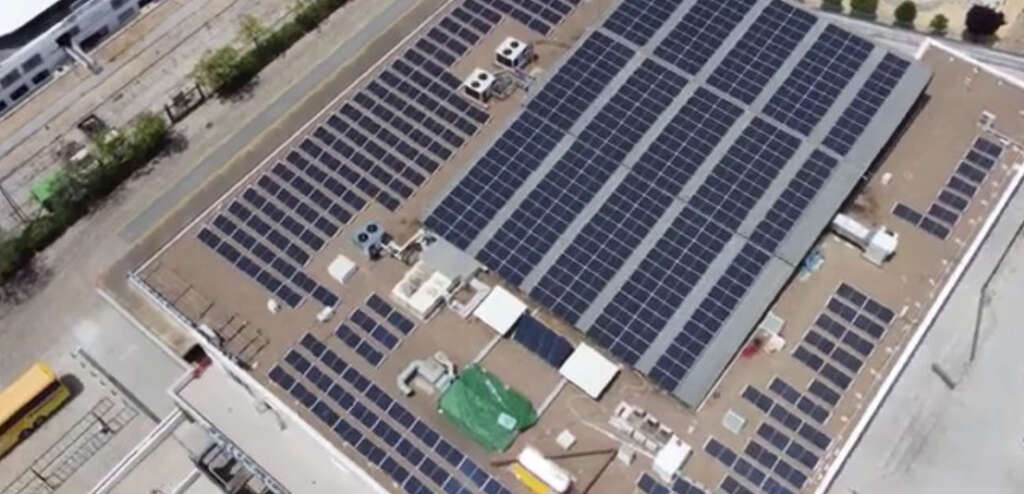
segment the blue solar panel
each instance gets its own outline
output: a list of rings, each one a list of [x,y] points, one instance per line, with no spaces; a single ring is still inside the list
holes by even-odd
[[[830,23],[769,101],[764,110],[765,114],[772,117],[804,135],[808,136],[866,59],[873,48],[871,43]]]
[[[827,137],[823,140],[823,144],[843,156],[849,151],[903,76],[910,64],[901,58],[891,54],[887,54],[871,74],[864,85],[830,131]]]
[[[708,84],[725,92],[748,104],[752,103],[817,20],[813,14],[779,0],[772,0],[708,79]]]
[[[727,242],[733,237],[732,230],[737,228],[800,143],[796,138],[756,118],[744,131],[709,175],[685,208],[604,310],[591,329],[596,339],[625,361],[634,364],[648,348]],[[655,382],[670,390],[675,388],[701,354],[767,261],[767,254],[747,244],[740,252],[712,291],[692,314],[672,343],[660,357],[650,375]]]
[[[769,252],[774,252],[779,243],[783,241],[796,222],[800,218],[837,166],[839,161],[816,149],[788,184],[786,189],[773,205],[764,218],[757,226],[751,237],[751,242]]]
[[[477,256],[481,261],[515,285],[521,282],[605,183],[624,158],[681,90],[686,81],[672,72],[649,60],[645,60],[587,126],[566,153],[528,195]]]
[[[644,46],[669,17],[675,9],[680,4],[682,0],[624,0],[605,22],[604,28],[623,37],[629,41],[639,46]]]
[[[530,293],[558,315],[574,323],[647,234],[683,187],[740,114],[741,109],[700,87],[669,123],[596,213]]]
[[[543,359],[550,365],[556,368],[560,367],[573,351],[573,346],[565,339],[550,329],[540,321],[529,315],[522,315],[513,328],[512,338]]]
[[[730,1],[710,0],[697,0],[659,46],[655,49],[654,54],[690,74],[697,74],[704,65],[754,5],[757,0],[734,0]]]

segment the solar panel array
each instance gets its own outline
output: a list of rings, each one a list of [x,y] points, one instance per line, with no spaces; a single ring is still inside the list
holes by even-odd
[[[633,55],[632,50],[596,30],[576,50],[547,84],[539,91],[511,125],[492,145],[426,220],[426,225],[458,247],[465,249],[505,203],[515,194],[516,190],[541,163],[575,123],[582,113]]]
[[[525,314],[514,324],[512,338],[553,367],[559,369],[572,352],[574,348],[571,343],[538,320],[530,315]]]
[[[682,0],[624,0],[613,12],[604,25],[605,29],[621,36],[639,46],[645,45],[679,5]]]
[[[478,257],[510,282],[517,284],[537,265],[559,237],[612,175],[629,152],[681,90],[686,80],[650,60],[645,60],[580,134],[569,149],[488,242]]]
[[[284,362],[274,365],[268,373],[268,377],[311,413],[325,427],[335,432],[341,441],[356,449],[368,463],[378,468],[407,493],[418,494],[441,492],[452,494],[512,494],[510,490],[427,423],[423,421],[336,352],[326,343],[307,333],[284,357]]]
[[[643,473],[637,478],[636,487],[642,494],[705,494],[704,490],[698,487],[689,481],[678,477],[673,481],[671,487],[666,486],[647,473]]]
[[[895,216],[914,225],[941,240],[946,239],[983,182],[1002,154],[1003,147],[999,144],[983,137],[977,137],[948,181],[926,212],[922,213],[902,203],[896,203],[892,211]]]
[[[666,38],[655,48],[654,55],[674,65],[688,74],[696,75],[744,17],[753,7],[757,0],[739,0],[724,2],[716,0],[698,0],[668,34]]]
[[[834,406],[833,398],[839,392],[821,393],[823,385],[842,391],[849,387],[853,379],[861,371],[864,361],[869,357],[895,316],[892,310],[846,283],[842,283],[826,304],[825,308],[805,334],[803,340],[793,352],[793,357],[820,376],[824,382],[814,392]]]
[[[708,79],[710,85],[748,104],[752,103],[811,28],[817,20],[811,13],[782,2],[772,2],[762,12]]]
[[[853,146],[873,117],[903,76],[910,65],[908,61],[888,53],[871,74],[854,99],[843,113],[822,143],[840,155],[845,155]]]
[[[876,153],[888,136],[860,140],[882,102],[907,110],[926,82],[926,72],[894,56],[873,56],[874,45],[780,0],[715,1],[622,0],[601,28],[591,32],[526,102],[523,109],[424,220],[425,225],[517,285],[557,315],[585,331],[601,345],[682,398],[684,380],[714,346],[716,355],[733,352],[743,338],[733,329],[726,339],[716,338],[726,328],[756,324],[756,307],[772,298],[749,289],[761,279],[780,286],[821,230],[813,231],[829,213],[813,206],[834,201],[819,194],[830,182],[850,191],[869,162],[846,163],[839,151],[807,137],[819,124]],[[846,119],[829,110],[844,91],[850,103]],[[850,84],[855,77],[868,80],[864,88]],[[913,83],[900,84],[912,72]]]
[[[373,201],[394,212],[489,119],[489,114],[457,93],[462,81],[448,69],[508,15],[543,35],[570,13],[577,0],[465,0],[432,26],[396,60],[287,151],[284,158],[270,167],[220,214],[199,232],[199,240],[293,309],[310,296],[330,308],[338,304],[338,296],[309,278],[303,271],[313,252],[320,251],[351,219]]]
[[[382,298],[376,294],[372,294],[367,301],[365,307],[370,310],[357,309],[352,312],[347,321],[340,324],[336,329],[334,335],[346,345],[370,364],[375,367],[379,366],[386,356],[398,346],[402,338],[411,333],[415,326],[413,322],[396,310]]]
[[[806,136],[815,127],[862,65],[874,47],[870,42],[833,25],[829,25],[794,69],[765,107],[765,113]]]

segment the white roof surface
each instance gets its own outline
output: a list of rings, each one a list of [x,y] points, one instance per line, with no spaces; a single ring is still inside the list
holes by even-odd
[[[527,309],[527,305],[510,292],[500,286],[495,286],[490,293],[476,309],[472,314],[503,336],[507,333]]]
[[[619,372],[619,366],[585,343],[580,343],[560,368],[561,375],[580,388],[592,398],[598,399],[603,392]]]
[[[50,7],[58,2],[58,0],[0,0],[0,9],[3,13],[0,17],[0,35],[5,35],[18,29],[30,21]]]

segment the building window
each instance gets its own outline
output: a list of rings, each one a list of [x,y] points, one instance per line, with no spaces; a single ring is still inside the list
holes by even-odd
[[[44,69],[33,76],[31,80],[33,84],[38,85],[50,78],[50,71],[45,69]]]
[[[28,86],[24,84],[11,93],[11,100],[16,101],[25,95],[29,90]]]
[[[118,15],[118,24],[124,24],[134,17],[137,12],[134,8],[130,8]]]
[[[14,69],[0,79],[0,87],[5,89],[11,87],[17,82],[20,77],[20,73],[18,69]]]
[[[35,54],[22,64],[22,70],[26,73],[30,72],[37,67],[42,64],[43,60],[41,54]]]

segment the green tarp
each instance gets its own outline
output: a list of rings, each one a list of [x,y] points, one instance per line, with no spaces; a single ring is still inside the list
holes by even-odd
[[[31,186],[30,193],[35,200],[41,205],[45,205],[47,200],[51,198],[58,189],[63,185],[66,180],[66,176],[63,169],[57,169],[38,180]]]
[[[474,364],[462,371],[440,397],[438,403],[438,411],[475,441],[489,451],[495,452],[505,450],[520,432],[534,425],[539,417],[530,403],[523,395],[507,386],[492,374]]]

